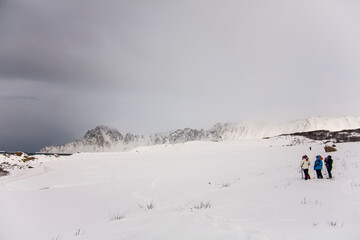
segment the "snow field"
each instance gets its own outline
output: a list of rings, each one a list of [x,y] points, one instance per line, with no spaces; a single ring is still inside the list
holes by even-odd
[[[14,171],[10,176],[0,177],[0,239],[9,240],[27,239],[46,240],[84,239],[88,240],[133,239],[269,239],[360,239],[360,179],[359,174],[360,156],[359,143],[337,144],[338,152],[332,153],[334,161],[333,180],[323,179],[314,179],[316,174],[312,169],[315,156],[319,154],[326,157],[322,144],[314,142],[304,145],[288,146],[292,139],[278,138],[277,139],[229,141],[215,143],[211,142],[192,142],[174,145],[164,145],[136,148],[129,152],[115,153],[82,153],[52,161],[47,161],[33,169]],[[310,172],[312,179],[308,181],[302,180],[299,168],[301,157],[304,153],[308,155],[312,164]]]

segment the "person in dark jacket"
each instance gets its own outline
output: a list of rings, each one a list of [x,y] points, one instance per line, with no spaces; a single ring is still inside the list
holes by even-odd
[[[329,179],[333,178],[332,177],[332,173],[331,175],[333,161],[331,156],[329,154],[329,157],[328,155],[326,159],[325,157],[325,163],[328,173]]]
[[[314,163],[314,170],[315,170],[317,174],[317,178],[320,179],[324,178],[323,177],[322,174],[321,170],[322,171],[323,162],[322,161],[323,158],[319,155],[315,157],[317,158],[316,159]]]

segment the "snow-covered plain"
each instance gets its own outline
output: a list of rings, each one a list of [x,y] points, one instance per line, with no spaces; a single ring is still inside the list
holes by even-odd
[[[302,155],[307,154],[313,164],[316,155],[328,156],[323,150],[324,144],[302,139],[302,143],[294,146],[289,146],[294,139],[289,137],[278,138],[216,142],[191,142],[173,145],[159,145],[148,147],[140,147],[128,152],[112,153],[80,153],[67,157],[53,158],[39,157],[37,168],[12,171],[10,175],[0,178],[0,240],[88,240],[139,239],[143,240],[196,239],[248,239],[252,240],[279,239],[334,239],[360,240],[360,143],[345,143],[337,145],[338,151],[332,154],[334,161],[333,180],[323,179],[315,179],[315,171],[310,171],[312,179],[307,181],[301,179],[299,165]]]

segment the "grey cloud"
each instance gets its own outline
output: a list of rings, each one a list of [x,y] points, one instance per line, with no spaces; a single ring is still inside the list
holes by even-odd
[[[33,81],[55,82],[68,84],[81,83],[85,82],[89,84],[99,81],[104,81],[108,83],[115,80],[115,75],[107,67],[107,61],[117,60],[110,57],[104,47],[101,30],[105,31],[104,35],[111,33],[112,29],[107,29],[107,14],[98,16],[98,12],[86,1],[73,2],[65,1],[54,3],[47,1],[33,1],[26,2],[16,1],[5,1],[0,7],[0,78],[23,79]]]
[[[9,101],[39,101],[39,99],[37,97],[33,96],[17,96],[1,95],[0,93],[0,100]]]
[[[100,124],[108,124],[125,132],[129,131],[141,134],[183,127],[206,127],[218,121],[233,121],[252,118],[285,118],[289,119],[317,115],[331,115],[360,114],[356,109],[360,101],[356,91],[360,86],[360,44],[360,30],[356,23],[360,22],[360,3],[353,1],[344,2],[334,1],[231,1],[202,0],[196,1],[115,1],[63,0],[59,1],[37,0],[1,0],[0,5],[0,111],[8,113],[0,118],[0,136],[12,136],[15,140],[9,146],[23,139],[24,146],[29,142],[37,142],[37,148],[81,137],[86,130]]]

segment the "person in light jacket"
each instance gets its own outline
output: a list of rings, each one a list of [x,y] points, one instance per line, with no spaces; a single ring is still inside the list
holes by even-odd
[[[323,162],[322,161],[323,158],[319,155],[318,156],[317,154],[316,159],[314,163],[314,170],[315,170],[317,174],[317,178],[320,179],[324,178],[323,177],[322,174],[321,170],[322,171]]]
[[[309,171],[310,162],[307,156],[305,154],[302,158],[301,165],[301,167],[304,173],[305,179],[306,180],[307,180],[311,177],[309,177],[308,169]]]

